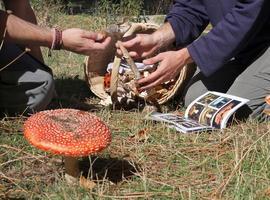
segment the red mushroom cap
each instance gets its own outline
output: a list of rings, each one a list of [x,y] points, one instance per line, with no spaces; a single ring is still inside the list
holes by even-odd
[[[60,155],[76,157],[83,156],[87,156],[92,153],[101,151],[108,146],[111,141],[111,133],[107,125],[98,117],[88,112],[72,109],[58,109],[56,110],[49,110],[40,112],[33,115],[27,119],[24,125],[24,135],[27,140],[34,146],[42,150],[50,152],[56,154]]]

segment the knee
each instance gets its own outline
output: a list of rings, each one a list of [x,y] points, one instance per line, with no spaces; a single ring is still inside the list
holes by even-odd
[[[194,83],[188,87],[184,93],[184,104],[186,107],[193,101],[201,95],[207,92],[208,91],[206,87],[203,86],[201,82],[197,82],[195,83]]]
[[[54,96],[55,92],[55,86],[53,77],[50,73],[46,73],[48,74],[43,76],[43,80],[40,82],[43,83],[36,88],[31,91],[28,91],[29,101],[29,106],[28,104],[29,111],[30,113],[35,112],[37,112],[46,109],[49,104]]]
[[[196,99],[196,95],[189,89],[186,93],[184,99],[184,105],[187,107],[192,101]]]

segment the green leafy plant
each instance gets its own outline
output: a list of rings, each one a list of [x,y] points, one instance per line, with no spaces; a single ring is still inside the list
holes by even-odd
[[[107,23],[115,22],[120,20],[115,18],[123,18],[129,16],[138,16],[141,12],[143,8],[143,0],[121,0],[116,2],[111,0],[100,0],[99,2],[98,0],[97,10],[96,14],[100,16],[101,16],[107,20]]]
[[[59,15],[64,9],[65,5],[64,0],[42,0],[44,1],[38,0],[31,0],[31,5],[33,8],[35,12],[38,19],[40,25],[49,26],[51,26],[55,23],[56,15]]]

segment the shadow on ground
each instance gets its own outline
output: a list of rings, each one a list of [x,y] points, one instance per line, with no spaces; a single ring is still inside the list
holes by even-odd
[[[64,79],[59,78],[55,79],[56,94],[50,105],[48,109],[66,108],[70,108],[84,110],[95,110],[100,109],[100,106],[95,103],[89,103],[88,99],[96,96],[90,91],[90,90],[87,84],[84,80],[77,78],[79,77],[76,77],[72,78],[62,78]]]
[[[83,173],[83,176],[88,177],[90,177],[95,180],[101,180],[106,179],[116,184],[122,181],[130,178],[135,175],[135,174],[139,169],[139,165],[137,164],[132,163],[132,164],[127,160],[115,158],[102,158],[94,156],[89,157],[91,158],[86,158],[81,161],[80,166],[81,169]]]

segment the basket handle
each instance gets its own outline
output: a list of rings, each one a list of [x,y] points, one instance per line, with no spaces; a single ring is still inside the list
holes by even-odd
[[[120,65],[121,63],[121,58],[117,56],[115,56],[113,64],[111,77],[110,88],[110,94],[112,102],[118,104],[119,102],[117,96],[118,77]],[[119,47],[122,52],[123,56],[126,60],[135,76],[135,77],[137,80],[141,78],[141,76],[134,61],[133,60],[130,56],[126,48],[122,45],[121,41],[116,42],[118,43]],[[130,36],[136,32],[144,31],[150,28],[158,29],[156,25],[149,25],[141,23],[135,23],[131,25],[131,26],[128,30],[123,36],[123,37],[127,37]]]
[[[112,70],[110,88],[110,93],[112,101],[112,102],[116,103],[120,103],[118,101],[117,95],[118,77],[119,79],[118,73],[119,75],[119,70],[121,62],[121,58],[117,56],[115,56],[113,65]],[[127,50],[122,44],[119,40],[117,43],[123,55],[123,57],[127,62],[130,67],[132,72],[134,73],[136,81],[137,80],[141,78],[141,77],[140,73],[135,63],[129,54]]]
[[[110,93],[111,99],[113,103],[119,103],[117,96],[118,77],[119,70],[121,62],[121,58],[117,56],[115,56],[113,64],[111,77],[110,86]]]
[[[137,80],[141,78],[140,72],[139,71],[135,63],[129,54],[127,50],[123,45],[122,42],[118,41],[117,44],[118,44],[120,49],[122,52],[123,56],[127,62],[130,66],[131,69],[135,76],[136,81]]]

